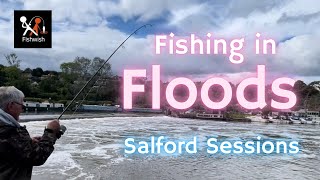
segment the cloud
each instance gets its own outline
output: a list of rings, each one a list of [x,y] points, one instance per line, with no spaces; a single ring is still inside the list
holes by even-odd
[[[24,9],[32,10],[36,10],[43,9],[52,10],[53,20],[55,22],[68,22],[76,24],[87,25],[95,25],[100,24],[103,20],[104,19],[100,16],[100,12],[98,11],[99,7],[98,6],[97,1],[91,0],[55,0],[51,1],[33,0],[25,0],[24,3]]]
[[[120,16],[126,21],[133,18],[139,17],[138,21],[142,22],[146,22],[153,19],[157,19],[160,17],[164,17],[168,13],[172,13],[179,10],[183,9],[191,5],[195,5],[199,3],[199,0],[190,0],[192,1],[178,0],[174,1],[166,0],[159,1],[139,0],[134,1],[128,0],[121,0],[117,2],[111,1],[99,2],[99,8],[102,14],[106,16]]]
[[[278,21],[278,23],[287,22],[285,23],[290,22],[300,21],[305,22],[309,22],[309,21],[320,17],[320,11],[315,13],[305,15],[297,16],[288,16],[285,12]]]
[[[317,47],[318,43],[320,40],[320,35],[303,35],[291,39],[280,44],[278,49],[278,53],[276,57],[276,63],[278,67],[285,68],[289,72],[293,74],[304,75],[309,76],[320,75],[319,71],[320,63],[320,51]],[[286,68],[289,64],[291,68]],[[278,68],[279,72],[282,69]]]

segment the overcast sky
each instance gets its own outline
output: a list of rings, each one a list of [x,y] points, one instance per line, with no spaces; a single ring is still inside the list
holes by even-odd
[[[0,54],[16,53],[22,61],[21,69],[41,67],[45,70],[60,70],[60,63],[72,61],[77,56],[92,58],[97,56],[106,59],[114,50],[130,33],[143,24],[150,23],[154,27],[143,29],[130,39],[116,54],[110,61],[114,73],[121,75],[124,68],[145,68],[150,75],[152,64],[160,64],[163,78],[168,79],[180,76],[185,76],[197,80],[217,76],[228,78],[234,82],[253,75],[258,64],[266,64],[268,80],[280,77],[290,77],[303,80],[307,82],[320,80],[320,50],[319,46],[320,38],[320,7],[317,0],[292,0],[288,1],[270,0],[219,0],[215,1],[195,0],[178,0],[174,1],[166,0],[153,1],[149,0],[112,0],[108,1],[92,0],[9,0],[5,1],[0,0]],[[205,36],[209,32],[214,36],[221,37],[227,39],[241,37],[245,38],[244,61],[241,65],[232,64],[226,56],[210,55],[188,55],[180,56],[164,54],[155,56],[154,46],[155,42],[155,34],[168,34],[172,32],[177,36],[185,37],[193,33],[200,37]],[[14,10],[52,10],[53,25],[52,40],[52,49],[13,49],[13,14]],[[258,31],[262,38],[273,38],[277,44],[276,55],[255,55],[253,41]],[[7,65],[4,56],[0,56],[0,63]]]

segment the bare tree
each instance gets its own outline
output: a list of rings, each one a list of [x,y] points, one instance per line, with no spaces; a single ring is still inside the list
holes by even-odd
[[[11,53],[11,54],[4,55],[9,65],[12,66],[19,68],[20,66],[21,60],[19,60],[17,55],[15,53]]]

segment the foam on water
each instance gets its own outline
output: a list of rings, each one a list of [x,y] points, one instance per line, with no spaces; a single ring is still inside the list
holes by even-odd
[[[106,146],[98,146],[100,147],[96,147],[92,149],[86,150],[81,150],[80,153],[85,155],[88,156],[88,155],[93,156],[97,156],[104,159],[109,159],[113,157],[113,156],[107,154],[108,150],[104,147]]]
[[[64,136],[58,140],[55,146],[55,150],[44,165],[39,167],[34,167],[34,177],[43,177],[44,172],[50,172],[50,174],[63,174],[64,179],[96,179],[102,177],[109,177],[107,172],[119,173],[111,179],[118,179],[118,176],[124,179],[130,179],[131,175],[140,179],[146,179],[149,172],[156,172],[161,175],[159,179],[169,179],[164,175],[169,173],[176,179],[190,177],[190,172],[193,174],[201,174],[201,178],[206,179],[224,177],[227,179],[234,179],[245,173],[249,174],[252,179],[271,177],[276,177],[276,173],[282,172],[281,177],[303,179],[314,176],[318,173],[313,170],[306,172],[306,167],[314,167],[318,166],[320,153],[319,146],[320,132],[318,126],[284,125],[279,125],[256,123],[237,123],[210,121],[205,121],[190,119],[182,119],[157,116],[159,117],[113,117],[86,119],[61,120],[61,124],[65,125],[68,129]],[[299,154],[292,156],[281,155],[273,156],[247,156],[243,157],[239,156],[235,157],[230,155],[220,156],[198,156],[194,158],[160,156],[150,158],[143,156],[136,158],[124,156],[123,151],[125,138],[130,137],[147,140],[152,136],[158,136],[162,135],[172,140],[190,140],[193,136],[197,136],[200,147],[205,148],[207,138],[215,137],[219,140],[246,140],[255,139],[259,134],[262,138],[271,139],[279,139],[296,140],[302,143],[302,149]],[[26,125],[31,135],[41,135],[45,126],[49,121],[41,121],[37,122],[27,122],[22,124]],[[290,169],[300,169],[300,172],[293,175],[284,171],[284,167]],[[267,166],[265,164],[272,164],[275,166],[270,166],[266,176],[262,171],[265,169],[259,167]],[[96,166],[104,170],[94,170]],[[213,174],[217,171],[220,174]]]
[[[20,119],[27,120],[33,119],[44,118],[50,118],[54,119],[59,117],[59,115],[22,115],[21,114]]]
[[[63,167],[62,169],[66,170],[64,171],[69,170],[75,168],[80,169],[80,165],[75,162],[72,158],[72,155],[69,153],[65,151],[56,151],[51,154],[51,155],[48,159],[46,163],[42,166],[49,168],[47,169],[59,167]]]

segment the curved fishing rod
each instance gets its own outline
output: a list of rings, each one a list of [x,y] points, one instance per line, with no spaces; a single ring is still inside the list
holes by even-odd
[[[93,84],[89,90],[80,102],[80,103],[77,104],[76,108],[72,114],[72,116],[74,115],[82,104],[89,94],[98,81],[103,77],[102,74],[107,72],[108,71],[104,72],[101,70],[101,76],[98,78],[97,79]],[[101,86],[101,84],[100,84],[97,90],[97,94]]]
[[[96,83],[101,79],[99,77],[91,87],[87,93],[78,105],[72,115],[73,116],[76,112],[80,106],[84,101],[91,91]],[[60,128],[60,136],[64,134],[64,132],[68,129],[63,125],[61,125]],[[101,87],[100,85],[99,88]]]
[[[73,113],[72,115],[74,115],[77,111],[78,109],[82,104],[89,94],[95,85],[100,79],[100,78],[103,76],[99,77],[91,87],[84,97],[76,107],[76,108]],[[97,91],[98,92],[101,86],[100,84]]]
[[[80,90],[71,101],[68,105],[63,111],[58,118],[59,121],[60,119],[66,111],[71,105],[80,94],[88,85],[92,80],[98,73],[103,67],[110,59],[118,50],[132,35],[137,33],[140,29],[145,28],[147,28],[149,25],[150,27],[153,25],[149,24],[146,24],[142,26],[137,29],[128,36],[115,50],[102,65],[96,72],[87,82]],[[64,125],[63,127],[66,129],[66,128]]]

